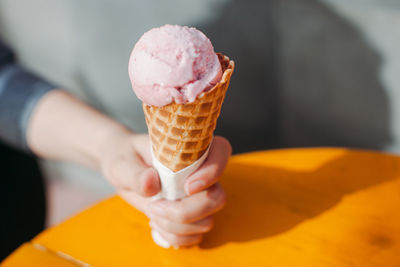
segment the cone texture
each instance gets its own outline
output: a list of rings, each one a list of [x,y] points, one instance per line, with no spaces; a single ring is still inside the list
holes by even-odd
[[[172,103],[162,107],[150,106],[143,104],[146,121],[152,143],[154,154],[161,163],[172,171],[176,172],[192,164],[206,152],[211,142],[224,98],[229,85],[230,80],[234,67],[234,62],[227,57],[221,54],[217,54],[222,68],[223,74],[220,82],[208,91],[199,95],[195,101],[191,103],[181,104]]]

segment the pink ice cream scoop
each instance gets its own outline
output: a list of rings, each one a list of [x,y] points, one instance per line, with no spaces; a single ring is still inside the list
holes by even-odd
[[[174,102],[181,104],[194,101],[199,94],[210,89],[221,80],[222,70],[217,56],[210,41],[203,33],[196,29],[184,26],[172,25],[165,25],[159,28],[154,28],[144,34],[136,44],[131,54],[129,62],[129,74],[133,89],[136,94],[145,104],[160,107]]]

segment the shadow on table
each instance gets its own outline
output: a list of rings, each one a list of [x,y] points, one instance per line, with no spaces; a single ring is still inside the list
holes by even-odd
[[[256,164],[245,164],[238,162],[229,166],[224,175],[222,182],[228,196],[226,207],[217,215],[215,226],[211,233],[207,235],[201,247],[205,249],[219,246],[229,242],[243,242],[266,238],[286,232],[305,221],[321,214],[337,205],[343,197],[349,194],[390,181],[398,177],[398,159],[394,157],[362,152],[349,151],[333,160],[326,162],[314,170],[302,171],[272,167],[263,167]],[[243,172],[249,176],[242,176]]]
[[[216,134],[226,137],[232,144],[234,153],[239,153],[283,147],[343,146],[355,148],[382,149],[392,142],[391,129],[391,119],[389,95],[383,84],[380,75],[385,60],[379,50],[368,41],[360,27],[354,24],[337,9],[326,3],[337,1],[299,0],[276,0],[264,1],[231,0],[227,1],[213,1],[215,6],[210,13],[212,20],[194,25],[204,32],[212,41],[215,51],[220,51],[232,58],[236,65],[216,129]],[[352,14],[351,6],[358,6],[357,11],[363,14],[362,7],[369,6],[357,0],[358,4],[337,4],[343,8],[348,7],[348,14]],[[382,29],[382,34],[391,34],[389,29]]]

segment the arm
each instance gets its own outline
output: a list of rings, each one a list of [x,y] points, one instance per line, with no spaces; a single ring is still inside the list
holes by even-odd
[[[208,157],[201,168],[188,178],[185,187],[189,196],[181,201],[153,201],[148,197],[157,193],[160,189],[158,174],[151,166],[150,143],[148,136],[136,134],[125,127],[62,90],[54,90],[55,86],[26,71],[14,63],[11,51],[0,43],[0,139],[23,150],[31,152],[43,158],[74,162],[93,168],[102,173],[124,199],[143,212],[151,219],[151,225],[171,244],[181,246],[195,244],[201,241],[202,234],[210,230],[212,225],[212,214],[221,209],[225,201],[224,192],[217,182],[230,154],[230,144],[222,138],[215,138]]]
[[[224,138],[216,137],[211,147],[208,158],[198,171],[189,177],[185,185],[185,190],[189,196],[179,201],[169,201],[165,200],[153,201],[148,197],[160,192],[160,185],[157,172],[151,167],[150,142],[147,135],[135,134],[120,124],[90,107],[67,93],[60,90],[56,90],[45,95],[36,107],[29,124],[27,136],[29,146],[35,154],[45,158],[74,162],[96,169],[103,173],[108,181],[115,186],[118,193],[128,202],[146,214],[151,219],[151,227],[156,229],[169,243],[179,246],[192,245],[200,242],[203,234],[211,229],[213,224],[212,215],[223,207],[225,202],[225,195],[223,190],[217,182],[226,164],[231,152],[230,144]]]
[[[27,133],[28,145],[34,153],[44,158],[65,161],[73,162],[90,167],[104,173],[114,187],[129,188],[145,196],[150,196],[155,194],[160,190],[160,186],[157,173],[150,165],[150,158],[147,151],[141,151],[140,140],[143,136],[134,134],[122,125],[101,113],[62,90],[56,90],[44,96],[37,106],[30,120]]]
[[[14,55],[11,50],[0,41],[0,140],[23,151],[32,152],[45,158],[75,162],[89,167],[96,168],[100,171],[107,172],[110,167],[103,171],[100,166],[100,154],[102,159],[107,157],[113,151],[105,151],[109,148],[113,149],[133,134],[126,128],[95,110],[62,90],[54,90],[55,86],[27,71],[15,63]],[[145,175],[143,181],[118,175],[124,178],[119,181],[112,179],[113,185],[125,186],[127,182],[131,186],[140,187],[139,182],[144,182],[144,187],[138,189],[144,195],[153,194],[159,190],[158,176],[147,165],[137,164],[130,167],[135,170],[135,177],[139,177],[142,171]],[[138,184],[132,184],[138,180]],[[107,175],[115,177],[117,175]]]

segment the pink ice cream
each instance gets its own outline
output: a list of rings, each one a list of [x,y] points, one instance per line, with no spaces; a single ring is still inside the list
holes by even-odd
[[[168,104],[174,101],[179,104],[193,102],[201,93],[210,89],[221,80],[222,73],[221,66],[210,41],[203,33],[196,29],[184,26],[172,25],[166,25],[159,28],[154,28],[144,34],[135,45],[129,60],[129,74],[133,89],[136,94],[145,104],[160,107]]]

